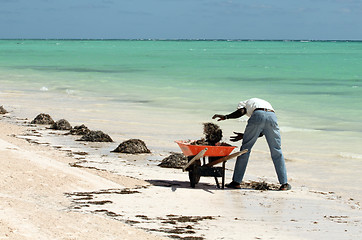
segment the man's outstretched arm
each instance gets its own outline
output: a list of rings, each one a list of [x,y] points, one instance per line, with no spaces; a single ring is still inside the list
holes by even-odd
[[[246,110],[245,108],[241,108],[229,114],[225,115],[216,114],[211,118],[213,119],[217,119],[217,121],[220,121],[228,119],[234,119],[239,118],[246,114]]]

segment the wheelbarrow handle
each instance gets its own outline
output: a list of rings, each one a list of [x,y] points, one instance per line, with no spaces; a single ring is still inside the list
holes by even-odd
[[[183,171],[184,171],[192,164],[197,160],[198,160],[203,157],[205,153],[208,149],[206,148],[202,150],[195,156],[183,167]]]
[[[206,166],[210,167],[219,163],[224,162],[230,159],[237,157],[246,153],[247,151],[248,153],[248,149],[244,149],[243,151],[240,151],[229,155],[216,160],[209,163],[204,166]]]

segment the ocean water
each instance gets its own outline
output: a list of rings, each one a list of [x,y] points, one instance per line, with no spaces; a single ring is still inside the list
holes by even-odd
[[[48,111],[60,118],[64,116],[75,122],[85,122],[95,127],[125,136],[136,135],[148,138],[151,143],[163,139],[173,145],[173,140],[196,137],[202,133],[200,123],[211,120],[213,113],[229,113],[234,111],[239,101],[254,97],[262,98],[271,102],[277,113],[286,149],[290,153],[307,150],[321,156],[327,153],[337,158],[362,161],[361,141],[362,137],[362,42],[249,41],[195,41],[127,40],[0,40],[0,105],[13,106],[25,115],[26,111]],[[224,134],[226,140],[233,130],[243,131],[246,119],[242,119],[241,124],[237,121],[219,123],[227,130]]]
[[[170,151],[180,151],[174,140],[199,139],[202,135],[202,123],[211,121],[214,113],[229,113],[235,110],[239,101],[254,97],[262,98],[271,102],[277,114],[282,136],[282,147],[287,163],[288,174],[292,185],[314,187],[328,191],[344,192],[348,196],[355,196],[362,200],[360,188],[362,181],[362,123],[362,42],[248,41],[176,41],[130,40],[0,40],[0,103],[14,116],[31,120],[41,112],[49,113],[55,121],[65,117],[73,126],[85,123],[91,130],[101,130],[109,134],[115,142],[102,150],[103,156],[122,141],[132,138],[141,138],[156,156],[164,156]],[[254,147],[246,178],[252,173],[258,176],[275,176],[265,139],[261,138]],[[229,142],[229,137],[234,131],[243,132],[248,118],[216,122],[223,129],[224,141]],[[118,166],[116,162],[108,168],[113,171]],[[228,166],[232,168],[232,159]]]

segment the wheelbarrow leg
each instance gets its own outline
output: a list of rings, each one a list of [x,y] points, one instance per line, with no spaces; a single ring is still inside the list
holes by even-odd
[[[224,189],[225,183],[225,166],[226,162],[223,162],[222,165],[222,189]]]
[[[221,177],[222,178],[221,187],[220,186],[218,179],[216,176],[214,176],[216,184],[217,184],[217,188],[225,189],[224,188],[225,184],[225,163],[227,162],[223,162],[222,164]]]
[[[218,180],[216,176],[214,176],[217,187],[218,188],[220,188],[220,185]]]

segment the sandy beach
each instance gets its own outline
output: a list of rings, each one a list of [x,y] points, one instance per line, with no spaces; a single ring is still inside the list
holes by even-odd
[[[362,233],[362,223],[360,200],[333,191],[333,186],[329,192],[322,188],[305,186],[296,176],[290,180],[293,190],[284,192],[274,191],[260,191],[249,188],[238,190],[218,189],[213,178],[202,177],[195,190],[190,187],[187,174],[178,169],[161,168],[156,165],[168,154],[153,151],[149,154],[132,155],[122,154],[105,155],[119,143],[88,144],[76,142],[72,136],[65,136],[63,131],[52,131],[45,126],[30,125],[28,119],[21,119],[9,113],[0,116],[0,157],[2,171],[0,183],[0,239],[205,239],[358,239]],[[254,180],[275,183],[271,166],[263,166],[263,161],[251,163],[248,172]],[[291,173],[298,172],[299,165],[289,161],[288,167]],[[112,171],[105,170],[110,162],[119,167]],[[266,157],[261,153],[257,153],[252,158],[261,159]],[[68,138],[63,142],[68,144],[59,145],[59,138]],[[232,170],[233,164],[228,162],[227,168]],[[225,178],[230,179],[231,170]]]
[[[0,212],[0,239],[162,239],[162,238],[131,227],[126,224],[95,214],[72,211],[71,207],[72,203],[66,194],[76,191],[96,191],[109,188],[116,189],[123,189],[130,187],[141,186],[146,183],[139,180],[122,177],[107,178],[85,170],[69,167],[68,163],[72,161],[63,154],[46,147],[29,144],[25,141],[8,136],[18,134],[25,130],[23,127],[8,124],[1,122],[0,153],[1,169],[0,192],[1,203]]]

